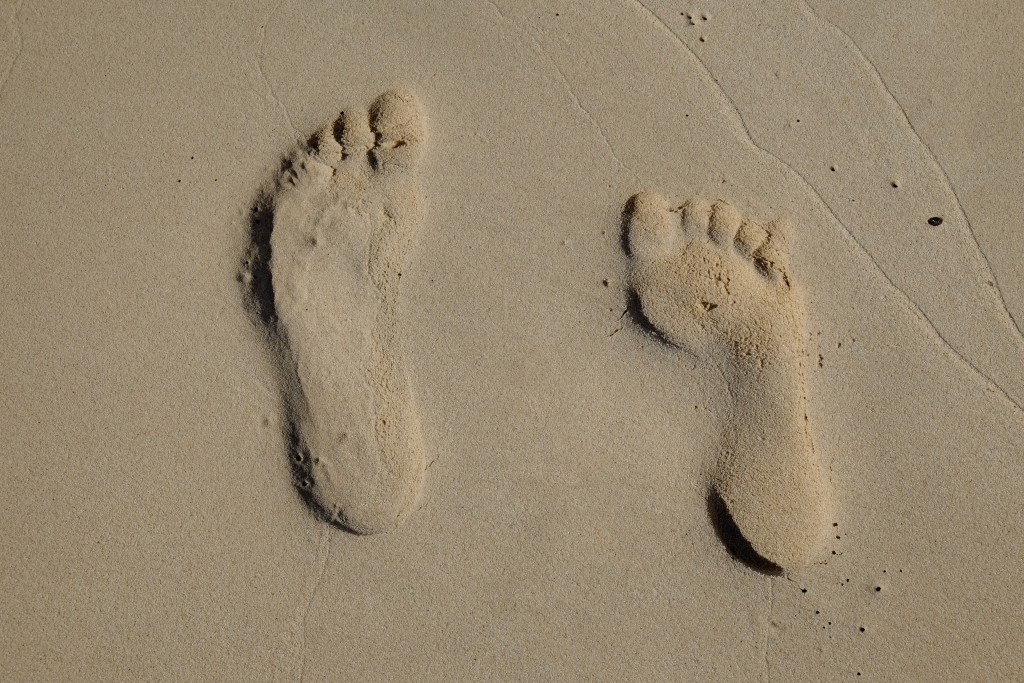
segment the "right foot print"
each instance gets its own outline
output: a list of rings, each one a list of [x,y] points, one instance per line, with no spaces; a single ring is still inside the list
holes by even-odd
[[[719,368],[727,383],[732,409],[712,485],[714,491],[752,551],[777,568],[790,569],[810,563],[823,536],[829,502],[825,477],[814,451],[807,427],[803,370],[803,311],[789,277],[783,231],[779,226],[761,227],[724,202],[712,204],[696,198],[675,209],[659,196],[642,192],[631,199],[627,209],[628,246],[632,260],[631,286],[639,300],[644,316],[668,343],[688,349]]]
[[[272,299],[269,321],[281,339],[289,370],[288,407],[293,432],[296,481],[310,505],[327,520],[360,534],[381,532],[398,524],[413,508],[421,491],[425,466],[424,449],[399,345],[397,305],[401,273],[424,204],[411,170],[426,136],[419,102],[410,94],[390,92],[381,95],[366,113],[345,112],[294,155],[274,190],[269,246]]]

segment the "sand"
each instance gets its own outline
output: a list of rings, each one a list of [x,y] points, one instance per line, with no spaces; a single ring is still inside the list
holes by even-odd
[[[294,3],[0,4],[0,108],[4,179],[0,371],[8,469],[3,486],[1,680],[664,680],[668,681],[1017,680],[1024,667],[1019,605],[1024,603],[1024,370],[1024,245],[1019,191],[1024,10],[1009,1],[964,9],[956,3],[720,2],[507,3]],[[637,194],[661,209],[637,223]],[[304,194],[289,206],[282,189],[293,179]],[[362,445],[335,449],[343,433]]]
[[[400,301],[402,272],[427,203],[413,173],[426,138],[424,114],[415,94],[390,91],[379,96],[366,112],[344,112],[285,162],[281,176],[261,196],[253,215],[252,245],[241,274],[247,298],[278,357],[277,362],[287,409],[295,483],[309,506],[322,520],[358,534],[381,533],[403,522],[420,500],[426,464],[423,440],[401,341]]]

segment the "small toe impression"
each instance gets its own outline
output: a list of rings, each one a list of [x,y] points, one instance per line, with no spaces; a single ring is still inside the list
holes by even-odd
[[[632,197],[626,205],[627,236],[630,255],[634,258],[643,261],[651,261],[663,255],[672,249],[679,234],[677,218],[664,198],[657,194],[641,192]]]
[[[310,147],[312,156],[322,163],[336,168],[343,158],[343,149],[335,135],[334,126],[332,125],[320,130],[312,139],[310,143]]]
[[[365,154],[372,149],[374,141],[374,135],[371,130],[365,115],[359,115],[348,112],[342,112],[334,124],[333,129],[334,137],[341,146],[342,159],[347,159],[354,156]]]
[[[712,241],[720,246],[724,247],[732,244],[739,229],[742,219],[741,213],[732,205],[723,201],[718,201],[713,206],[709,224],[708,233]]]
[[[762,246],[768,238],[768,232],[760,225],[751,221],[744,221],[741,225],[737,233],[734,241],[734,245],[738,253],[745,258],[749,258],[753,252]]]
[[[704,199],[694,198],[686,202],[682,210],[682,231],[687,240],[706,239],[709,232],[709,223],[712,210],[712,205]]]
[[[754,250],[751,255],[755,265],[761,273],[770,278],[780,278],[784,284],[789,285],[789,246],[788,241],[789,227],[784,221],[776,221],[770,225],[766,232],[767,236],[761,245]]]
[[[389,167],[406,167],[417,160],[426,137],[425,119],[421,105],[415,95],[401,91],[388,91],[377,98],[371,106],[369,112],[369,124],[374,134],[375,141],[371,153],[371,162],[376,169],[385,170]]]

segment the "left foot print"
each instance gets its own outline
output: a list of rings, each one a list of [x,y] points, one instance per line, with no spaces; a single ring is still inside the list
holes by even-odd
[[[399,342],[398,298],[403,267],[425,204],[415,178],[414,166],[425,140],[425,123],[418,100],[409,93],[389,92],[378,97],[367,113],[346,112],[316,135],[310,145],[298,149],[279,180],[272,199],[273,224],[269,242],[275,332],[280,335],[291,377],[286,397],[295,440],[294,455],[297,484],[310,504],[326,519],[362,535],[389,530],[408,516],[421,492],[425,466],[424,448]]]

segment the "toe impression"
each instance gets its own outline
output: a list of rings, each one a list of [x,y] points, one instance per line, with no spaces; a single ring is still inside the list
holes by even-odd
[[[341,146],[343,158],[347,159],[367,152],[373,145],[374,137],[365,115],[357,115],[351,112],[341,112],[334,125],[334,136]]]
[[[627,204],[626,211],[628,227],[628,245],[631,256],[642,261],[651,261],[668,252],[673,248],[679,235],[676,215],[671,211],[667,200],[658,194],[642,192],[633,196]]]
[[[755,251],[764,244],[768,237],[768,232],[760,225],[749,220],[742,223],[736,235],[734,242],[734,246],[739,254],[745,258],[750,258]]]
[[[414,94],[403,91],[388,91],[379,96],[369,108],[369,125],[374,134],[375,141],[371,154],[372,163],[380,170],[406,167],[417,160],[426,137],[425,122],[422,107]]]
[[[742,215],[733,205],[723,201],[718,201],[713,206],[708,233],[712,241],[723,247],[732,244],[742,221]]]
[[[682,210],[682,230],[686,238],[690,240],[703,239],[709,235],[709,224],[712,208],[710,203],[700,198],[692,198],[685,203]]]
[[[310,147],[312,152],[318,160],[325,164],[336,168],[338,164],[342,161],[344,154],[344,150],[335,135],[334,126],[328,126],[317,133],[311,142]]]
[[[779,277],[788,287],[789,283],[788,225],[782,221],[774,221],[766,231],[767,236],[763,243],[751,253],[751,257],[758,268],[763,274],[771,278]]]

